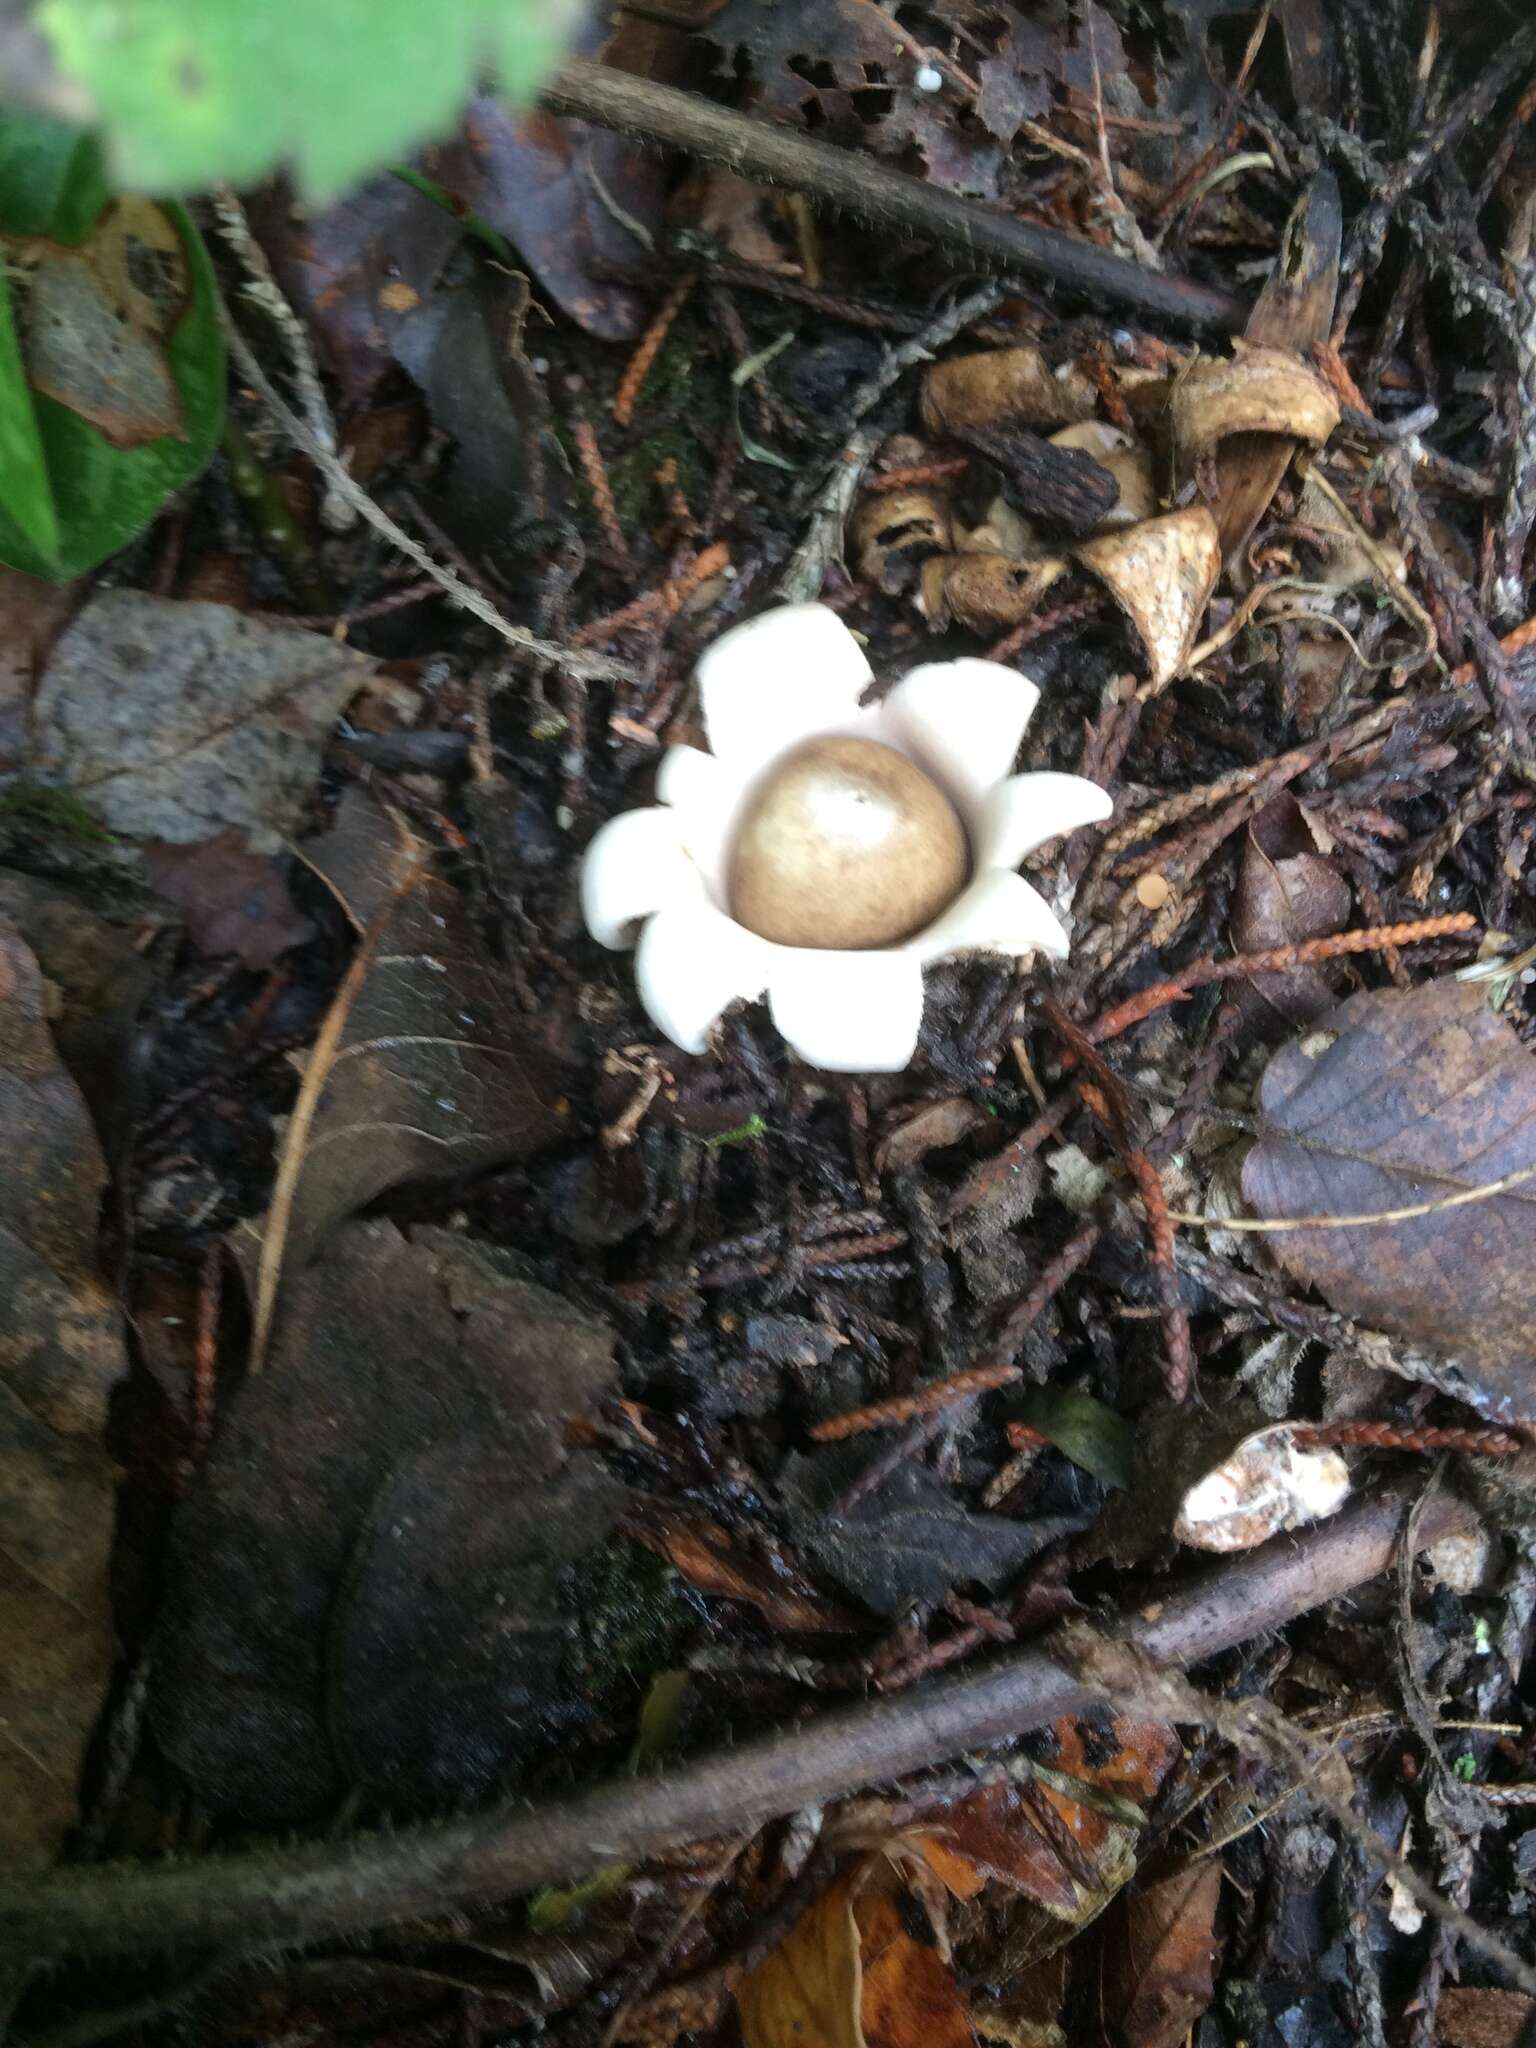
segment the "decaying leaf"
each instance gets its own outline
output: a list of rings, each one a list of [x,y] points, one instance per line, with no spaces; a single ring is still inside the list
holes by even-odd
[[[1251,1434],[1186,1493],[1173,1531],[1178,1541],[1207,1551],[1226,1552],[1252,1548],[1275,1534],[1331,1516],[1342,1506],[1350,1491],[1349,1470],[1336,1450],[1312,1450],[1297,1446],[1295,1425],[1282,1423]]]
[[[1319,852],[1296,800],[1284,793],[1269,803],[1248,828],[1238,892],[1231,919],[1233,943],[1243,952],[1257,952],[1290,945],[1344,929],[1353,903],[1352,891],[1337,867]],[[1333,992],[1326,969],[1303,967],[1253,978],[1252,986],[1293,1025],[1308,1022],[1333,1001]]]
[[[895,1866],[877,1854],[841,1878],[795,1923],[785,1940],[748,1974],[736,1991],[745,2048],[912,2048],[975,2048],[967,2000],[938,1944],[915,1935],[901,1906],[901,1880]]]
[[[0,1835],[9,1858],[30,1863],[51,1860],[78,1817],[78,1784],[114,1654],[108,1576],[115,1498],[115,1469],[103,1446],[109,1396],[127,1368],[118,1310],[96,1270],[95,1253],[105,1166],[84,1102],[60,1063],[47,1025],[43,979],[29,950],[8,926],[0,926],[0,1120],[8,1152],[0,1196],[0,1706]]]
[[[965,1096],[950,1096],[924,1103],[885,1132],[875,1151],[876,1170],[882,1173],[917,1165],[933,1151],[957,1144],[992,1121],[984,1110]]]
[[[175,1526],[150,1707],[160,1741],[210,1807],[279,1825],[324,1812],[350,1787],[365,1786],[391,1811],[424,1811],[479,1798],[531,1755],[582,1723],[584,1703],[561,1683],[573,1619],[560,1594],[561,1573],[601,1540],[624,1502],[623,1492],[585,1452],[566,1457],[563,1426],[611,1382],[611,1330],[520,1275],[517,1257],[448,1233],[353,1223],[292,1286],[267,1371],[241,1387]]]
[[[1093,384],[1081,371],[1069,366],[1062,372],[1053,371],[1038,348],[1023,346],[950,358],[933,366],[925,377],[921,398],[922,417],[926,430],[937,437],[965,427],[1010,424],[1032,427],[1058,427],[1093,417],[1098,402]]]
[[[1207,506],[1197,505],[1090,539],[1073,550],[1074,558],[1103,582],[1132,623],[1143,649],[1152,688],[1159,689],[1177,675],[1192,647],[1222,564],[1217,525]]]
[[[480,947],[457,892],[420,865],[420,850],[361,789],[345,795],[332,831],[304,849],[361,931],[374,931],[373,956],[359,986],[337,999],[346,1004],[309,1127],[291,1136],[300,1149],[280,1257],[288,1273],[302,1265],[334,1224],[401,1182],[465,1174],[534,1152],[561,1134],[567,1112],[557,1063],[511,1000],[506,978]],[[253,1265],[261,1255],[264,1226],[257,1221],[241,1229],[235,1249]]]
[[[1315,173],[1286,222],[1278,259],[1249,317],[1245,336],[1230,361],[1199,357],[1174,387],[1170,421],[1177,475],[1197,478],[1216,516],[1223,559],[1234,561],[1270,503],[1299,445],[1321,446],[1337,424],[1338,406],[1331,391],[1303,364],[1303,352],[1327,341],[1333,318],[1340,257],[1342,210],[1336,178],[1327,170]]]
[[[969,1512],[931,1469],[904,1461],[888,1479],[841,1514],[833,1512],[871,1454],[857,1443],[822,1447],[812,1455],[792,1454],[779,1479],[796,1542],[833,1580],[881,1614],[898,1615],[917,1601],[936,1601],[954,1586],[975,1582],[990,1587],[999,1584],[1047,1544],[1084,1525],[1080,1519],[1063,1517],[1035,1523]]]
[[[796,1587],[783,1572],[742,1552],[733,1544],[728,1530],[704,1515],[690,1515],[657,1503],[627,1527],[632,1538],[666,1558],[691,1586],[708,1595],[745,1601],[756,1607],[776,1631],[790,1633],[856,1630],[860,1625],[857,1614]]]
[[[33,774],[65,784],[118,833],[185,844],[240,827],[257,850],[274,850],[283,836],[298,833],[312,796],[323,745],[339,713],[372,672],[373,661],[315,633],[262,623],[221,604],[170,599],[125,589],[102,591],[90,600],[58,641],[35,701]]]
[[[39,238],[11,242],[4,249],[18,295],[20,337],[31,387],[91,423],[113,447],[128,449],[165,436],[183,437],[182,407],[166,346],[191,296],[186,250],[176,225],[160,207],[142,197],[124,196],[111,203],[79,247],[67,247]]]
[[[540,112],[518,116],[493,94],[477,98],[464,123],[462,156],[445,178],[484,219],[507,235],[546,292],[586,331],[606,340],[631,339],[642,330],[648,315],[647,300],[633,281],[645,278],[652,259],[646,239],[661,232],[665,181],[657,157],[618,133]]]
[[[295,908],[278,857],[250,852],[239,830],[231,830],[200,844],[180,847],[151,841],[143,851],[156,890],[183,913],[192,945],[208,958],[234,956],[251,969],[267,968],[285,951],[313,937],[315,926]]]
[[[1474,984],[1443,980],[1405,991],[1374,991],[1350,997],[1310,1034],[1279,1049],[1266,1071],[1260,1100],[1268,1129],[1244,1162],[1243,1195],[1264,1219],[1368,1215],[1460,1194],[1536,1164],[1536,1062]],[[1536,1255],[1536,1181],[1497,1195],[1396,1223],[1274,1233],[1266,1243],[1286,1269],[1346,1313],[1457,1359],[1491,1414],[1523,1418],[1536,1406],[1531,1276]]]
[[[1214,1928],[1223,1875],[1220,1858],[1207,1856],[1162,1879],[1130,1887],[1115,1904],[1112,1919],[1105,1924],[1102,1948],[1102,2012],[1114,2039],[1128,2048],[1180,2048],[1194,2023],[1212,2005],[1218,1945]]]
[[[1001,554],[965,553],[950,555],[933,555],[922,565],[919,608],[936,627],[955,622],[982,633],[994,632],[1000,627],[1017,624],[1034,615],[1044,594],[1065,572],[1067,564],[1059,557],[1045,556],[1022,562]]]

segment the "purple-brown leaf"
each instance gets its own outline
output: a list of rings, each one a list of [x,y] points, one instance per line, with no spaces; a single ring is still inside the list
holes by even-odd
[[[1243,1173],[1244,1195],[1263,1218],[1368,1215],[1454,1196],[1536,1165],[1536,1062],[1475,985],[1443,980],[1408,991],[1372,992],[1352,997],[1324,1019],[1322,1028],[1281,1048],[1268,1066],[1260,1098],[1269,1132],[1250,1150]],[[1317,1287],[1337,1309],[1458,1359],[1492,1414],[1515,1416],[1531,1413],[1536,1350],[1532,1326],[1532,1272],[1536,1265],[1536,1180],[1501,1194],[1397,1223],[1276,1233],[1268,1244],[1292,1275]]]

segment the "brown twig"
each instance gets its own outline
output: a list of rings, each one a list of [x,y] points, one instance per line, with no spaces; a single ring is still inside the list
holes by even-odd
[[[517,1894],[541,1883],[573,1881],[600,1863],[732,1831],[1002,1742],[1089,1705],[1095,1689],[1054,1662],[1049,1646],[1025,1648],[891,1699],[862,1703],[699,1759],[661,1777],[624,1778],[556,1806],[530,1809],[522,1798],[469,1819],[343,1841],[323,1840],[297,1848],[145,1865],[108,1864],[72,1870],[13,1872],[0,1881],[0,1955],[41,1959],[72,1954],[155,1954],[180,1947],[271,1946],[342,1937]],[[1404,1527],[1403,1498],[1385,1490],[1321,1526],[1227,1561],[1123,1618],[1123,1637],[1161,1670],[1196,1663],[1339,1597],[1386,1569]],[[1467,1509],[1438,1492],[1420,1519],[1419,1540],[1428,1545],[1467,1525]]]
[[[825,1419],[813,1426],[809,1435],[817,1442],[838,1441],[879,1428],[908,1423],[946,1408],[977,1394],[995,1389],[1019,1377],[1019,1368],[1010,1364],[996,1363],[972,1367],[922,1386],[910,1394],[878,1402]]]
[[[1220,291],[1125,261],[1098,246],[1004,213],[872,162],[869,158],[748,117],[684,91],[575,58],[560,68],[540,93],[543,106],[723,164],[741,177],[788,186],[867,222],[925,237],[952,255],[958,269],[984,268],[1046,279],[1058,287],[1188,328],[1240,333],[1248,316],[1246,303]]]

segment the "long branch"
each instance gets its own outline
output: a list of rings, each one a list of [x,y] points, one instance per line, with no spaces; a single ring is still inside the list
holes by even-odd
[[[1140,267],[1094,244],[1011,216],[871,161],[868,157],[735,112],[696,95],[581,59],[562,65],[540,94],[544,107],[722,164],[745,179],[788,186],[875,227],[892,228],[930,241],[954,258],[958,269],[986,269],[1036,278],[1111,307],[1132,310],[1176,325],[1228,334],[1244,330],[1249,303],[1226,292]]]
[[[847,1707],[652,1778],[614,1782],[555,1807],[508,1804],[467,1821],[287,1850],[150,1866],[123,1864],[42,1874],[11,1871],[0,1877],[0,1956],[36,1960],[67,1954],[162,1953],[169,1948],[307,1943],[482,1903],[545,1883],[571,1881],[604,1862],[737,1830],[1002,1742],[1088,1704],[1093,1692],[1053,1661],[1047,1648],[1030,1648],[889,1699]],[[1404,1501],[1389,1491],[1308,1532],[1222,1564],[1142,1610],[1122,1616],[1116,1633],[1164,1669],[1188,1666],[1335,1598],[1386,1568],[1405,1521]],[[1458,1525],[1465,1511],[1443,1494],[1420,1517],[1419,1540],[1427,1546]]]

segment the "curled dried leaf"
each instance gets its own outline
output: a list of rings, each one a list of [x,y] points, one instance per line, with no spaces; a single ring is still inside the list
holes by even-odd
[[[1015,562],[1004,555],[961,554],[934,556],[923,567],[918,608],[936,625],[955,623],[983,632],[1021,623],[1033,615],[1045,593],[1067,569],[1064,560],[1053,555]]]
[[[948,359],[928,371],[920,401],[924,426],[934,434],[947,434],[964,427],[1003,424],[1056,427],[1093,417],[1097,396],[1089,379],[1071,365],[1054,372],[1035,347],[1019,347]]]
[[[1272,434],[1320,447],[1339,424],[1339,400],[1318,375],[1287,350],[1239,343],[1232,358],[1199,357],[1176,383],[1172,395],[1172,432],[1179,472],[1186,476],[1232,434]]]
[[[946,497],[928,487],[870,494],[858,505],[850,521],[848,537],[858,575],[891,596],[912,587],[924,560],[951,547],[951,521]]]
[[[1086,541],[1073,550],[1076,559],[1105,585],[1130,620],[1143,646],[1152,687],[1158,690],[1177,675],[1193,645],[1222,562],[1216,523],[1208,507],[1197,505]]]

